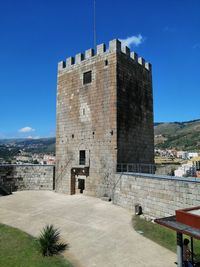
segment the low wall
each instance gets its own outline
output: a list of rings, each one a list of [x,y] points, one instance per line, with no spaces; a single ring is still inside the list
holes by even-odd
[[[144,215],[148,217],[155,218],[170,216],[175,214],[175,210],[195,206],[200,206],[200,179],[174,177],[157,175],[128,173],[124,174],[117,173],[114,179],[117,183],[112,193],[112,197],[113,203],[128,209],[135,211],[135,205],[139,203],[142,207]],[[23,190],[53,190],[55,181],[55,167],[52,165],[0,165],[0,185],[3,185],[8,188],[12,187],[12,191]]]
[[[188,178],[173,177],[167,176],[161,176],[146,174],[134,174],[129,173],[127,174],[116,174],[115,180],[118,181],[113,196],[113,200],[114,204],[130,209],[134,211],[136,204],[140,204],[142,207],[144,215],[148,217],[154,218],[158,218],[168,216],[175,215],[175,210],[195,206],[200,206],[200,179]]]
[[[54,186],[55,168],[53,165],[0,165],[0,185],[2,185],[8,188],[12,187],[12,191],[23,190],[53,190]]]

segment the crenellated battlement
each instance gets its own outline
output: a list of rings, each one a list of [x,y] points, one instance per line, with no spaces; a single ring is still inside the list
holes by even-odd
[[[142,57],[138,57],[137,53],[133,52],[131,52],[129,48],[126,46],[122,46],[121,42],[117,39],[116,39],[109,41],[109,45],[107,49],[106,50],[106,46],[104,43],[102,44],[97,45],[96,50],[96,54],[94,50],[95,49],[90,49],[86,50],[84,54],[80,53],[76,54],[75,57],[70,57],[65,60],[67,61],[62,61],[58,63],[58,71],[61,71],[65,69],[69,69],[73,66],[78,65],[84,61],[92,58],[97,57],[106,53],[111,53],[115,52],[119,53],[123,53],[125,54],[137,63],[141,65],[146,69],[151,72],[151,65],[150,63],[145,61]]]

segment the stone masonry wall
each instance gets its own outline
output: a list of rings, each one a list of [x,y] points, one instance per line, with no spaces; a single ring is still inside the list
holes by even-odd
[[[145,174],[116,174],[115,178],[118,182],[116,186],[115,192],[112,198],[114,203],[125,208],[135,211],[135,204],[139,204],[142,206],[143,212],[145,216],[155,218],[159,218],[168,216],[175,215],[175,210],[195,206],[200,206],[200,179],[186,178],[182,178],[166,176],[160,176]]]
[[[0,165],[0,185],[4,185],[4,186],[9,188],[12,187],[12,191],[23,190],[53,190],[54,184],[54,176],[55,170],[53,165]]]
[[[141,163],[154,164],[154,138],[153,115],[152,81],[152,72],[142,66],[144,64],[136,64],[128,54],[119,53],[117,63],[117,132],[118,154],[118,163]],[[137,58],[137,53],[133,53],[136,60]],[[145,60],[141,59],[142,63]]]

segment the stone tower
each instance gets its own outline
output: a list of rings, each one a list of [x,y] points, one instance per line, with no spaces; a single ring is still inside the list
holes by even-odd
[[[112,187],[118,163],[138,163],[150,164],[154,163],[153,107],[152,90],[152,79],[151,64],[145,62],[143,58],[138,58],[137,54],[132,52],[126,47],[121,47],[120,41],[116,40],[111,40],[107,50],[105,44],[98,45],[95,54],[93,49],[87,50],[84,55],[80,53],[75,56],[75,60],[71,57],[64,61],[58,63],[57,100],[57,124],[56,147],[56,190],[67,194],[84,193],[92,195],[101,196],[108,194]]]

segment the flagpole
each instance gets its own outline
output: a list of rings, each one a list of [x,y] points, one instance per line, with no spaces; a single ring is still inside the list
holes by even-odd
[[[93,5],[94,11],[93,9],[94,13],[94,17],[93,15],[94,19],[94,29],[93,27],[94,33],[94,49],[96,49],[96,0],[94,0],[94,5],[93,3],[94,7]]]

